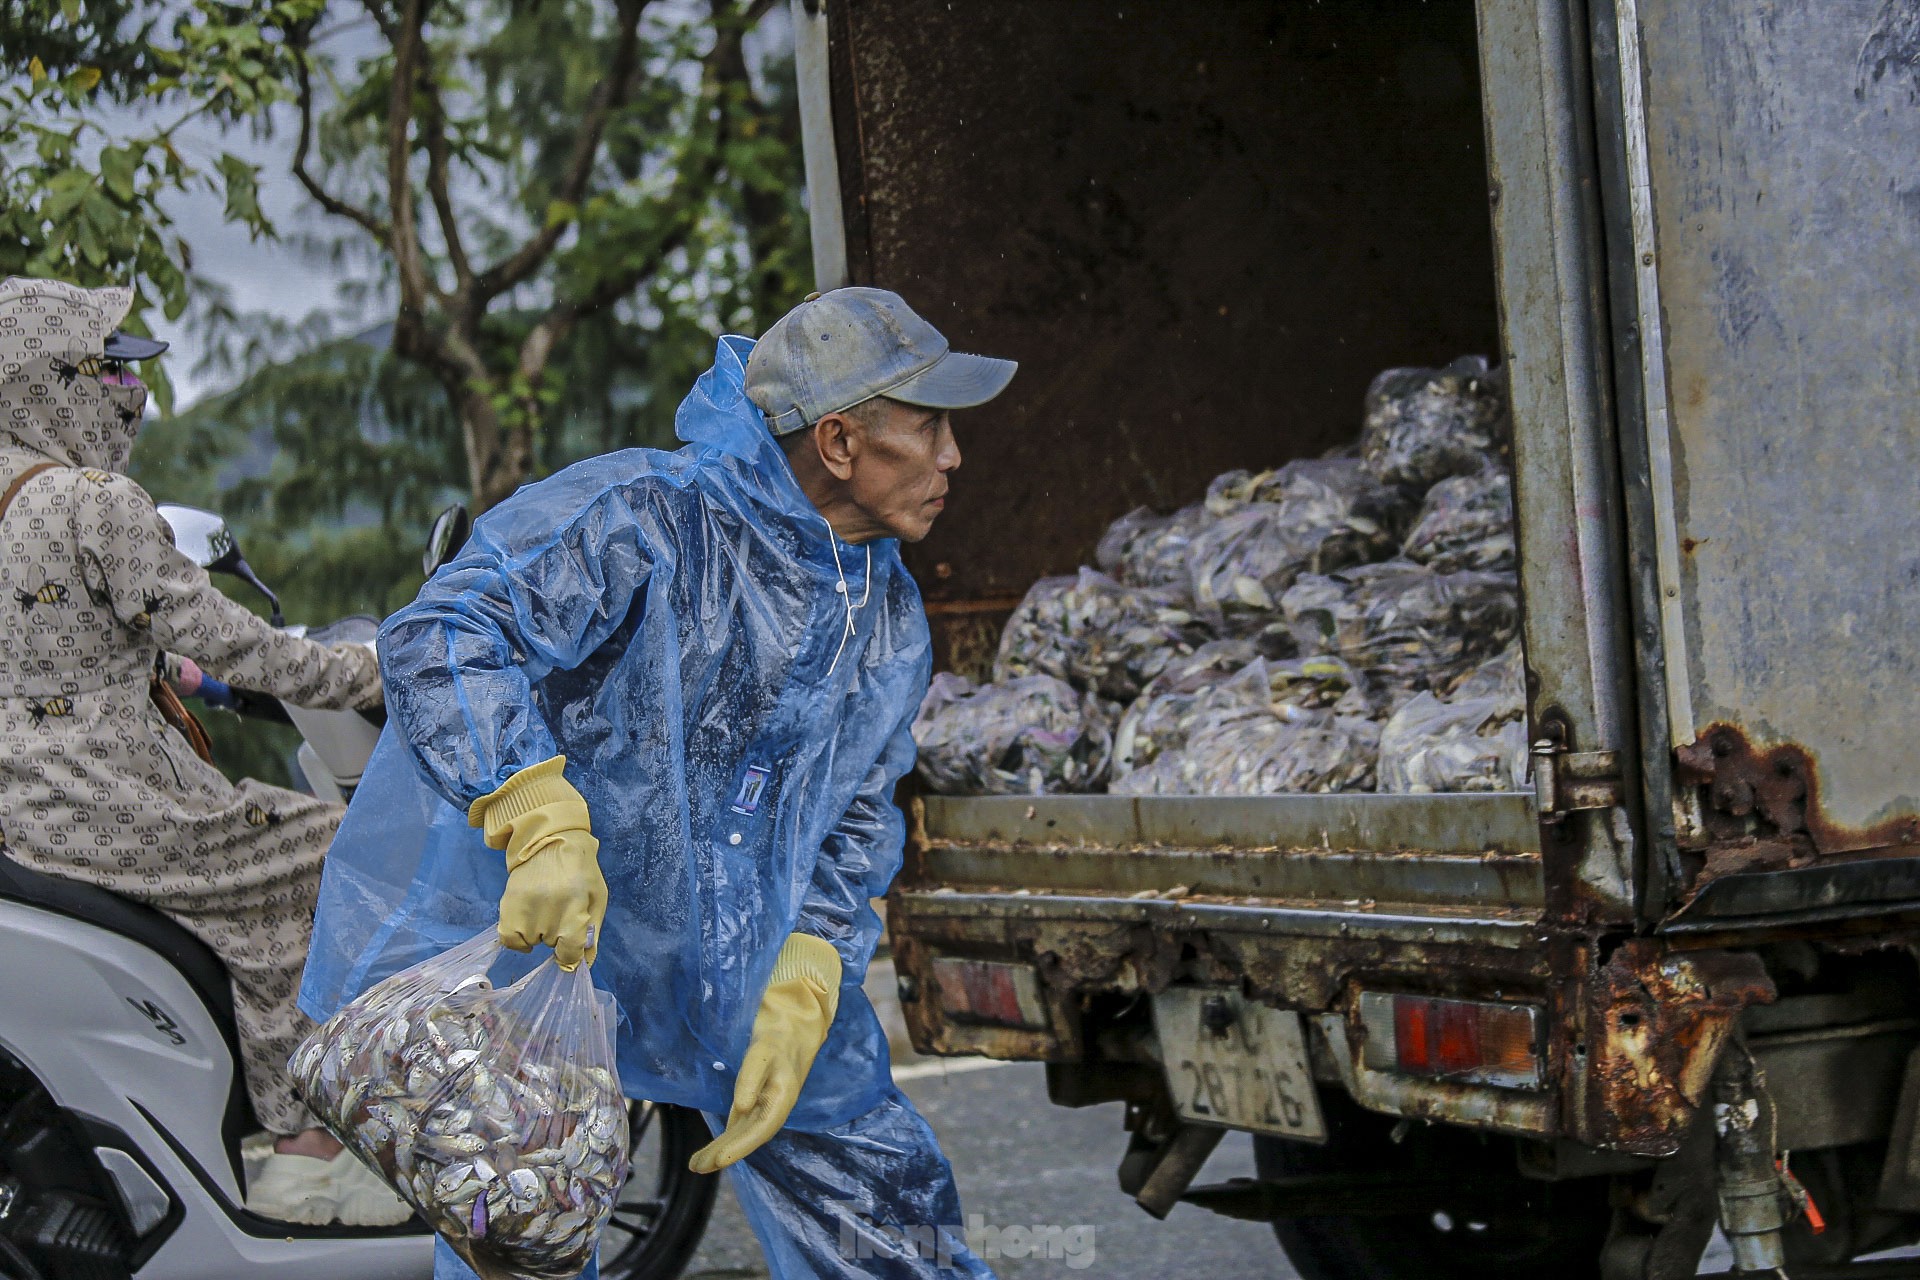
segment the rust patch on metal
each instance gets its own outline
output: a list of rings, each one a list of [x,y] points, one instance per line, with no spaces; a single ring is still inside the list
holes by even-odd
[[[1626,940],[1596,973],[1590,988],[1584,1041],[1575,1046],[1573,1069],[1579,1071],[1582,1056],[1591,1063],[1580,1126],[1588,1142],[1637,1155],[1666,1156],[1675,1153],[1707,1091],[1714,1064],[1736,1018],[1748,1005],[1771,1003],[1777,993],[1759,958],[1751,953],[1719,951],[1681,953],[1669,951],[1653,939]]]
[[[1905,855],[1920,843],[1920,815],[1901,815],[1869,827],[1852,827],[1832,821],[1821,806],[1818,764],[1806,749],[1791,742],[1760,748],[1737,726],[1716,722],[1692,743],[1675,749],[1679,784],[1704,788],[1705,863],[1697,884],[1734,871],[1754,871],[1809,864],[1814,856],[1899,849]]]

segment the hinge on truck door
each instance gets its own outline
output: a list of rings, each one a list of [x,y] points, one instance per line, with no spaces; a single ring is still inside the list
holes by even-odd
[[[1574,811],[1607,809],[1624,802],[1624,786],[1620,774],[1618,753],[1613,751],[1573,752],[1552,738],[1542,738],[1532,746],[1535,791],[1541,822],[1557,823]]]

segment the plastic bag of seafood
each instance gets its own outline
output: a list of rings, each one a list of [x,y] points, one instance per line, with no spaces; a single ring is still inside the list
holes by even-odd
[[[1245,713],[1246,708],[1313,710],[1335,708],[1344,714],[1365,715],[1368,707],[1360,679],[1342,659],[1324,654],[1297,659],[1268,657],[1249,638],[1214,641],[1171,664],[1123,714],[1115,736],[1113,775],[1118,779],[1171,751],[1178,751],[1203,732]]]
[[[1467,792],[1524,790],[1528,776],[1529,752],[1520,648],[1517,644],[1469,674],[1444,701],[1431,692],[1418,693],[1392,716],[1381,733],[1378,790],[1385,792]]]
[[[1447,701],[1458,702],[1470,698],[1498,698],[1510,705],[1524,707],[1526,702],[1526,682],[1523,647],[1517,640],[1499,654],[1475,667],[1449,688],[1439,691]]]
[[[1051,676],[1033,675],[979,687],[954,673],[942,672],[934,676],[912,730],[919,752],[917,769],[932,791],[943,794],[1033,794],[1094,791],[1107,777],[1112,742],[1107,709],[1096,699]]]
[[[1376,721],[1329,711],[1304,711],[1289,705],[1252,709],[1220,719],[1198,732],[1187,744],[1116,780],[1110,789],[1115,793],[1138,795],[1266,795],[1305,792],[1371,791],[1375,778],[1380,729]]]
[[[1445,690],[1516,637],[1519,626],[1518,584],[1512,572],[1439,573],[1405,559],[1360,566],[1332,575],[1305,575],[1282,597],[1282,609],[1303,650],[1338,653],[1366,676],[1376,709],[1389,714],[1415,693],[1427,689]]]
[[[1517,564],[1511,479],[1505,471],[1497,468],[1473,474],[1450,477],[1435,484],[1428,492],[1416,522],[1403,545],[1404,556],[1443,572],[1511,569]]]
[[[1278,612],[1280,597],[1302,573],[1328,573],[1388,556],[1394,548],[1394,540],[1381,525],[1363,516],[1315,515],[1307,519],[1287,504],[1253,503],[1222,517],[1194,538],[1189,561],[1195,610],[1211,624],[1229,632],[1241,632],[1269,624]]]
[[[1385,370],[1374,379],[1365,397],[1365,417],[1361,440],[1361,456],[1369,472],[1384,483],[1425,488],[1448,476],[1477,472],[1497,464],[1510,446],[1511,428],[1503,370],[1491,369],[1483,357],[1463,357],[1440,369],[1400,368]]]
[[[1191,652],[1208,637],[1179,598],[1166,591],[1125,586],[1094,570],[1082,568],[1077,576],[1043,578],[1032,586],[1006,625],[993,669],[996,684],[1035,674],[1051,675],[1120,702],[1130,700],[1175,657]]]
[[[1286,506],[1296,522],[1321,523],[1357,519],[1371,522],[1396,538],[1404,533],[1418,497],[1399,487],[1384,484],[1370,473],[1358,456],[1299,459],[1279,467],[1258,472],[1232,471],[1217,477],[1209,487],[1204,508],[1217,518],[1255,502]]]
[[[305,1039],[289,1061],[291,1075],[308,1107],[355,1155],[374,1169],[486,1280],[567,1280],[587,1266],[627,1176],[628,1113],[615,1076],[613,999],[595,988],[585,965],[568,974],[550,958],[514,984],[497,990],[488,978],[501,946],[493,930],[378,983]]]
[[[1166,516],[1142,506],[1116,520],[1105,532],[1096,548],[1095,561],[1101,570],[1125,585],[1166,589],[1183,598],[1191,587],[1186,563],[1193,538],[1214,518],[1203,504],[1194,504]]]

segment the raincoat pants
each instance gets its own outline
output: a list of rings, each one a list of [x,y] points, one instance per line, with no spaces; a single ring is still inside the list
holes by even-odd
[[[312,1027],[294,1005],[325,856],[341,807],[249,780],[233,785],[162,718],[150,698],[150,685],[166,653],[188,656],[217,678],[314,708],[377,704],[381,686],[372,654],[361,647],[330,649],[277,631],[216,589],[204,571],[180,553],[146,493],[122,473],[140,423],[143,390],[104,384],[90,362],[128,310],[131,292],[16,279],[0,283],[0,491],[36,466],[53,465],[25,480],[0,523],[0,852],[39,871],[82,880],[157,908],[189,928],[220,956],[231,976],[244,1076],[257,1119],[278,1134],[313,1127],[286,1078],[286,1058]]]
[[[882,1221],[942,1227],[960,1221],[950,1172],[924,1123],[891,1085],[885,1036],[861,985],[880,930],[868,899],[884,892],[900,865],[904,823],[890,793],[915,758],[910,725],[930,675],[929,634],[918,591],[891,540],[856,546],[838,540],[801,489],[742,384],[750,340],[729,337],[678,412],[679,451],[632,450],[592,459],[523,489],[477,521],[470,541],[380,633],[391,721],[330,854],[302,1007],[321,1019],[380,979],[493,925],[507,872],[466,821],[468,807],[521,769],[564,753],[567,777],[588,801],[610,898],[592,976],[623,1008],[617,1058],[627,1094],[725,1116],[775,955],[790,932],[806,931],[835,945],[845,970],[837,1014],[784,1133],[732,1171],[776,1276],[989,1274],[963,1250],[884,1272],[871,1256],[842,1259],[842,1224],[822,1188]]]

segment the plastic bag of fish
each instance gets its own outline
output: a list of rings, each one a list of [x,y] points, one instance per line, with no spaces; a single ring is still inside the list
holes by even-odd
[[[1197,613],[1213,626],[1232,634],[1262,627],[1276,619],[1281,595],[1303,573],[1328,573],[1381,558],[1394,548],[1394,539],[1377,523],[1360,516],[1303,517],[1294,508],[1278,503],[1253,503],[1225,515],[1194,538],[1190,554],[1192,593]]]
[[[1170,664],[1124,713],[1115,734],[1113,773],[1116,780],[1188,745],[1197,736],[1244,713],[1248,704],[1300,710],[1336,709],[1347,715],[1366,715],[1367,705],[1360,679],[1340,658],[1321,655],[1296,660],[1265,655],[1252,639],[1232,638],[1210,643]]]
[[[1395,560],[1352,568],[1335,575],[1303,575],[1282,598],[1282,609],[1303,651],[1339,654],[1366,677],[1377,710],[1388,715],[1418,691],[1446,690],[1484,660],[1500,652],[1519,632],[1518,582],[1512,572],[1438,572],[1408,560]]]
[[[1095,791],[1107,776],[1111,751],[1110,711],[1097,699],[1052,676],[1034,675],[979,687],[953,673],[935,674],[912,729],[919,752],[917,769],[932,791],[942,794],[1035,794]]]
[[[613,997],[595,989],[585,965],[568,974],[550,958],[516,983],[496,990],[487,977],[501,950],[495,933],[490,931],[379,983],[310,1034],[289,1060],[293,1080],[310,1110],[358,1157],[374,1169],[486,1280],[564,1280],[579,1273],[591,1258],[626,1178],[629,1157],[627,1111],[615,1074]]]
[[[1384,531],[1395,540],[1404,533],[1419,496],[1404,488],[1383,483],[1368,470],[1364,461],[1356,455],[1302,459],[1260,472],[1239,470],[1221,474],[1211,483],[1203,506],[1216,517],[1226,516],[1250,504],[1261,503],[1286,507],[1295,521],[1307,524],[1357,520]]]
[[[1104,572],[1125,585],[1165,590],[1183,601],[1191,587],[1188,560],[1192,541],[1214,518],[1205,505],[1197,503],[1165,516],[1143,506],[1120,517],[1105,531],[1095,551],[1095,563]]]
[[[1368,471],[1383,483],[1424,489],[1449,476],[1479,472],[1500,464],[1510,448],[1511,428],[1503,370],[1490,369],[1484,357],[1461,357],[1442,369],[1400,368],[1385,370],[1374,379],[1365,397],[1365,418],[1359,451]]]
[[[1396,711],[1381,733],[1378,784],[1379,791],[1432,793],[1524,790],[1527,782],[1529,759],[1524,683],[1518,644],[1473,672],[1444,700],[1430,692],[1421,692]]]
[[[1467,570],[1510,570],[1517,564],[1511,479],[1504,470],[1494,470],[1452,477],[1437,482],[1428,493],[1416,521],[1403,546],[1403,555],[1443,573]]]
[[[1165,752],[1145,766],[1116,779],[1109,790],[1120,795],[1265,795],[1289,793],[1367,791],[1374,786],[1380,734],[1378,722],[1329,710],[1304,710],[1292,704],[1272,704],[1251,686],[1267,683],[1262,661],[1229,683],[1209,692],[1218,703],[1210,720],[1182,746]],[[1245,680],[1244,697],[1231,696]]]
[[[1032,586],[1006,625],[993,669],[996,684],[1035,674],[1049,675],[1113,700],[1131,700],[1175,657],[1192,652],[1207,635],[1178,597],[1160,590],[1129,587],[1084,567],[1077,576],[1045,577]]]

